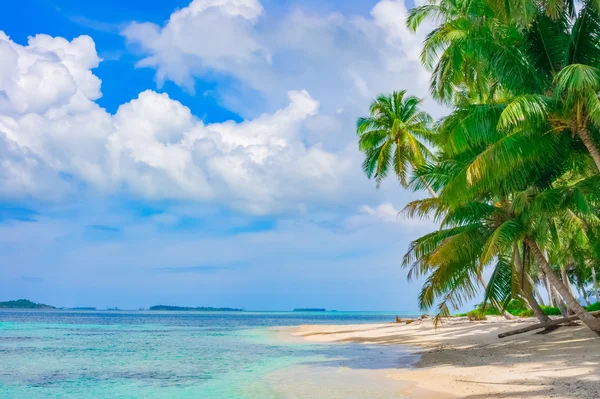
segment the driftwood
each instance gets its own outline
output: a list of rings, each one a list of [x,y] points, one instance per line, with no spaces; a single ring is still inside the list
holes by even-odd
[[[514,330],[499,334],[497,338],[504,338],[510,336],[519,334],[539,329],[557,326],[561,324],[571,322],[579,319],[580,318],[576,315],[571,316],[553,320],[549,322],[536,324]],[[597,311],[589,313],[595,317],[600,317],[600,311]]]

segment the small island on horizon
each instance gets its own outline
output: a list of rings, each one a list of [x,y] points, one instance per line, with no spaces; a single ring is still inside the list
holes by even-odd
[[[244,311],[244,309],[234,308],[230,308],[224,307],[226,308],[202,307],[187,307],[177,306],[161,305],[157,305],[149,308],[148,310],[153,311],[202,311],[206,312],[210,311],[229,312],[239,312]]]
[[[14,300],[4,302],[0,302],[0,308],[3,309],[57,309],[53,306],[47,305],[46,304],[36,303],[26,299],[20,299]]]
[[[324,312],[327,310],[324,308],[297,308],[292,310],[294,311],[292,312]]]

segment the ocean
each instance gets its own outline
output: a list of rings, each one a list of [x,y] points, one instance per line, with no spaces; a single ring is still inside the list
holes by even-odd
[[[369,391],[361,392],[361,385],[354,379],[355,388],[347,381],[336,379],[342,375],[338,371],[359,368],[395,367],[400,363],[410,363],[411,355],[398,348],[391,350],[365,345],[318,344],[279,339],[270,327],[309,324],[349,324],[391,322],[398,313],[382,312],[180,312],[132,311],[32,311],[0,310],[0,398],[186,398],[209,399],[350,398],[397,397],[391,391],[377,395]]]

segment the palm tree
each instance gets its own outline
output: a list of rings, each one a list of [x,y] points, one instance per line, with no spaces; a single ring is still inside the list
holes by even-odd
[[[370,105],[370,116],[359,118],[357,122],[357,133],[359,137],[359,149],[365,153],[365,159],[362,166],[364,171],[369,178],[374,177],[378,187],[392,168],[402,186],[407,188],[409,184],[409,173],[433,158],[433,154],[423,142],[430,142],[433,135],[432,124],[433,120],[430,115],[420,110],[421,100],[414,96],[407,95],[405,91],[395,91],[390,95],[381,95]],[[431,195],[435,197],[436,193],[430,186],[425,185]]]
[[[431,144],[435,139],[434,131],[431,126],[432,118],[427,114],[419,111],[420,100],[413,96],[407,96],[405,91],[400,91],[388,96],[384,95],[378,97],[371,105],[369,117],[359,119],[357,123],[357,132],[359,136],[359,147],[366,155],[363,168],[369,179],[374,175],[378,186],[387,175],[392,163],[401,185],[406,188],[410,185],[417,189],[422,188],[427,189],[432,198],[436,198],[437,194],[430,184],[423,179],[415,179],[411,182],[407,179],[409,167],[414,172],[425,165],[426,161],[435,159],[430,151],[420,140],[424,140]],[[474,276],[483,288],[487,290],[487,285],[481,273],[476,273]],[[503,316],[508,319],[515,318],[503,309]],[[502,310],[500,305],[493,297],[492,302],[498,309]]]
[[[418,302],[424,309],[439,301],[440,315],[449,314],[449,305],[458,305],[477,294],[476,283],[486,268],[492,268],[492,276],[486,289],[486,298],[502,305],[515,296],[525,298],[541,320],[546,319],[535,298],[536,280],[541,274],[551,293],[558,292],[567,305],[590,329],[600,334],[600,321],[591,316],[577,301],[570,289],[568,271],[574,274],[581,290],[585,277],[594,279],[600,251],[600,171],[600,15],[598,0],[586,0],[577,15],[572,0],[433,0],[413,9],[408,20],[410,29],[416,29],[425,18],[434,18],[439,24],[427,37],[423,45],[422,63],[432,71],[431,90],[434,98],[452,107],[452,112],[433,128],[431,118],[417,109],[419,101],[400,92],[380,97],[372,103],[370,117],[358,120],[359,148],[366,154],[363,170],[380,184],[392,166],[402,185],[414,189],[428,188],[433,197],[408,204],[406,210],[410,216],[432,215],[441,225],[440,229],[415,240],[404,258],[404,266],[410,268],[409,276],[424,275],[426,280]],[[423,141],[436,150],[435,158]]]
[[[431,214],[438,219],[443,214],[440,230],[433,232],[413,241],[403,260],[403,266],[409,268],[409,278],[423,276],[427,277],[419,298],[419,304],[423,311],[431,307],[436,299],[440,299],[438,306],[438,318],[450,315],[449,304],[458,309],[466,300],[472,299],[476,295],[476,290],[472,283],[481,276],[485,268],[491,267],[493,271],[489,284],[486,288],[486,300],[490,300],[494,306],[502,310],[514,296],[522,296],[542,323],[550,320],[543,312],[533,295],[532,282],[526,277],[528,272],[520,255],[515,249],[516,237],[512,240],[506,239],[510,225],[510,210],[508,202],[496,201],[470,201],[460,206],[455,206],[442,210],[438,199],[438,204],[432,204],[432,200],[421,200],[410,203],[406,209],[410,216]],[[440,199],[445,195],[443,190]]]
[[[537,2],[519,1],[519,7],[510,7],[510,2],[486,0],[458,0],[434,2],[412,9],[407,25],[415,30],[425,18],[435,18],[443,22],[427,36],[422,53],[423,64],[432,70],[432,94],[441,101],[452,104],[458,89],[466,88],[479,93],[480,97],[500,94],[504,96],[503,116],[499,123],[509,136],[525,134],[534,142],[547,134],[562,134],[578,139],[600,171],[600,154],[598,147],[600,120],[600,102],[597,95],[600,88],[600,18],[597,2],[587,0],[576,17],[572,1],[548,1],[542,9]],[[492,158],[484,156],[477,167],[497,167]],[[517,154],[513,146],[504,150]],[[525,21],[519,18],[526,15]]]
[[[420,305],[424,308],[432,306],[435,299],[441,297],[440,313],[448,313],[446,301],[456,305],[466,298],[474,296],[471,280],[487,266],[494,266],[494,272],[485,297],[496,297],[498,302],[506,303],[509,293],[523,295],[540,320],[548,321],[535,301],[527,275],[530,271],[526,266],[526,253],[530,253],[566,302],[568,307],[593,331],[600,334],[600,321],[589,314],[576,300],[568,288],[555,273],[542,248],[554,239],[553,227],[560,225],[572,235],[580,232],[585,224],[596,227],[600,224],[594,212],[598,205],[600,177],[596,175],[565,186],[544,189],[534,185],[520,192],[513,193],[511,198],[463,201],[461,205],[444,205],[447,193],[444,188],[434,204],[431,200],[413,202],[407,207],[410,215],[421,215],[433,213],[436,218],[443,214],[440,230],[426,235],[414,241],[404,259],[404,266],[410,267],[409,276],[428,275],[419,299]],[[522,254],[517,249],[519,244],[524,245]],[[520,288],[514,289],[515,281],[520,281]]]

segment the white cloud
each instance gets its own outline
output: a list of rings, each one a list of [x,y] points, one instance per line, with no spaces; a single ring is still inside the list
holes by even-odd
[[[209,70],[228,71],[234,66],[243,67],[261,59],[268,62],[269,56],[254,36],[253,27],[264,12],[261,4],[256,0],[194,0],[190,5],[173,13],[163,28],[151,23],[131,23],[122,33],[130,41],[140,45],[142,50],[151,54],[139,62],[138,66],[148,66],[157,68],[157,79],[161,84],[166,78],[194,90],[193,74]]]
[[[6,197],[29,197],[60,200],[88,189],[107,196],[124,192],[141,198],[189,200],[261,214],[293,210],[304,213],[317,207],[343,206],[352,208],[373,201],[374,189],[360,171],[361,155],[356,148],[353,123],[365,111],[368,101],[378,92],[407,87],[419,95],[427,92],[427,75],[417,60],[421,37],[410,34],[404,26],[407,8],[400,1],[382,0],[373,9],[370,17],[307,13],[298,7],[273,21],[257,0],[195,0],[187,7],[173,13],[164,26],[134,22],[123,31],[129,41],[138,44],[147,55],[141,64],[157,68],[157,78],[191,86],[195,77],[215,72],[234,76],[247,88],[261,91],[268,104],[235,89],[235,102],[227,85],[217,86],[226,103],[239,102],[238,109],[250,109],[253,116],[241,122],[203,123],[184,105],[149,89],[110,114],[95,102],[101,95],[99,78],[91,72],[100,62],[93,40],[86,35],[70,40],[41,35],[30,38],[26,46],[18,45],[0,31],[0,161],[2,165],[0,194]],[[384,187],[376,201],[386,202]]]
[[[432,221],[428,219],[412,219],[403,214],[402,209],[398,209],[391,202],[385,202],[376,206],[364,205],[360,206],[357,213],[347,218],[345,222],[346,227],[351,228],[362,228],[375,225],[394,225],[401,230],[420,231],[430,231],[436,229],[437,225]]]
[[[90,69],[95,68],[100,61],[96,54],[94,42],[89,36],[82,36],[70,42],[62,38],[55,38],[45,35],[38,35],[29,38],[28,47],[20,46],[10,40],[4,33],[0,31],[0,113],[8,114],[44,113],[51,107],[73,103],[74,106],[86,100],[94,100],[100,97],[100,80],[91,73]]]
[[[98,63],[93,41],[84,35],[71,41],[43,36],[32,37],[27,46],[20,46],[2,34],[0,41],[1,60],[18,68],[5,68],[0,71],[0,90],[3,100],[0,116],[0,149],[2,156],[2,195],[8,197],[60,198],[75,193],[81,184],[105,194],[119,193],[122,189],[142,198],[211,201],[248,212],[261,214],[301,208],[324,197],[342,202],[342,180],[350,171],[350,162],[344,155],[327,151],[318,143],[305,143],[306,121],[318,114],[319,104],[307,91],[289,91],[288,105],[274,112],[238,123],[231,121],[206,125],[193,115],[187,107],[163,94],[148,90],[121,106],[113,116],[93,102],[99,97],[100,80],[89,71]]]
[[[193,87],[193,77],[214,78],[215,72],[236,78],[240,87],[219,87],[218,92],[225,104],[243,113],[251,115],[261,110],[256,101],[240,101],[240,94],[247,88],[251,89],[248,95],[256,97],[255,89],[265,94],[266,107],[278,104],[287,90],[307,89],[322,105],[324,112],[333,114],[338,109],[353,105],[355,114],[362,111],[374,95],[396,89],[406,89],[417,95],[427,97],[429,75],[419,62],[421,44],[430,26],[426,22],[418,34],[410,33],[406,27],[407,8],[402,0],[382,0],[373,8],[369,17],[348,15],[338,13],[322,14],[304,10],[300,2],[281,17],[271,18],[257,1],[222,0],[218,1],[194,0],[187,8],[174,12],[164,26],[133,23],[122,32],[128,42],[139,47],[146,56],[138,65],[156,68],[158,81],[170,80],[182,86]],[[443,110],[430,102],[431,111],[439,114]]]

